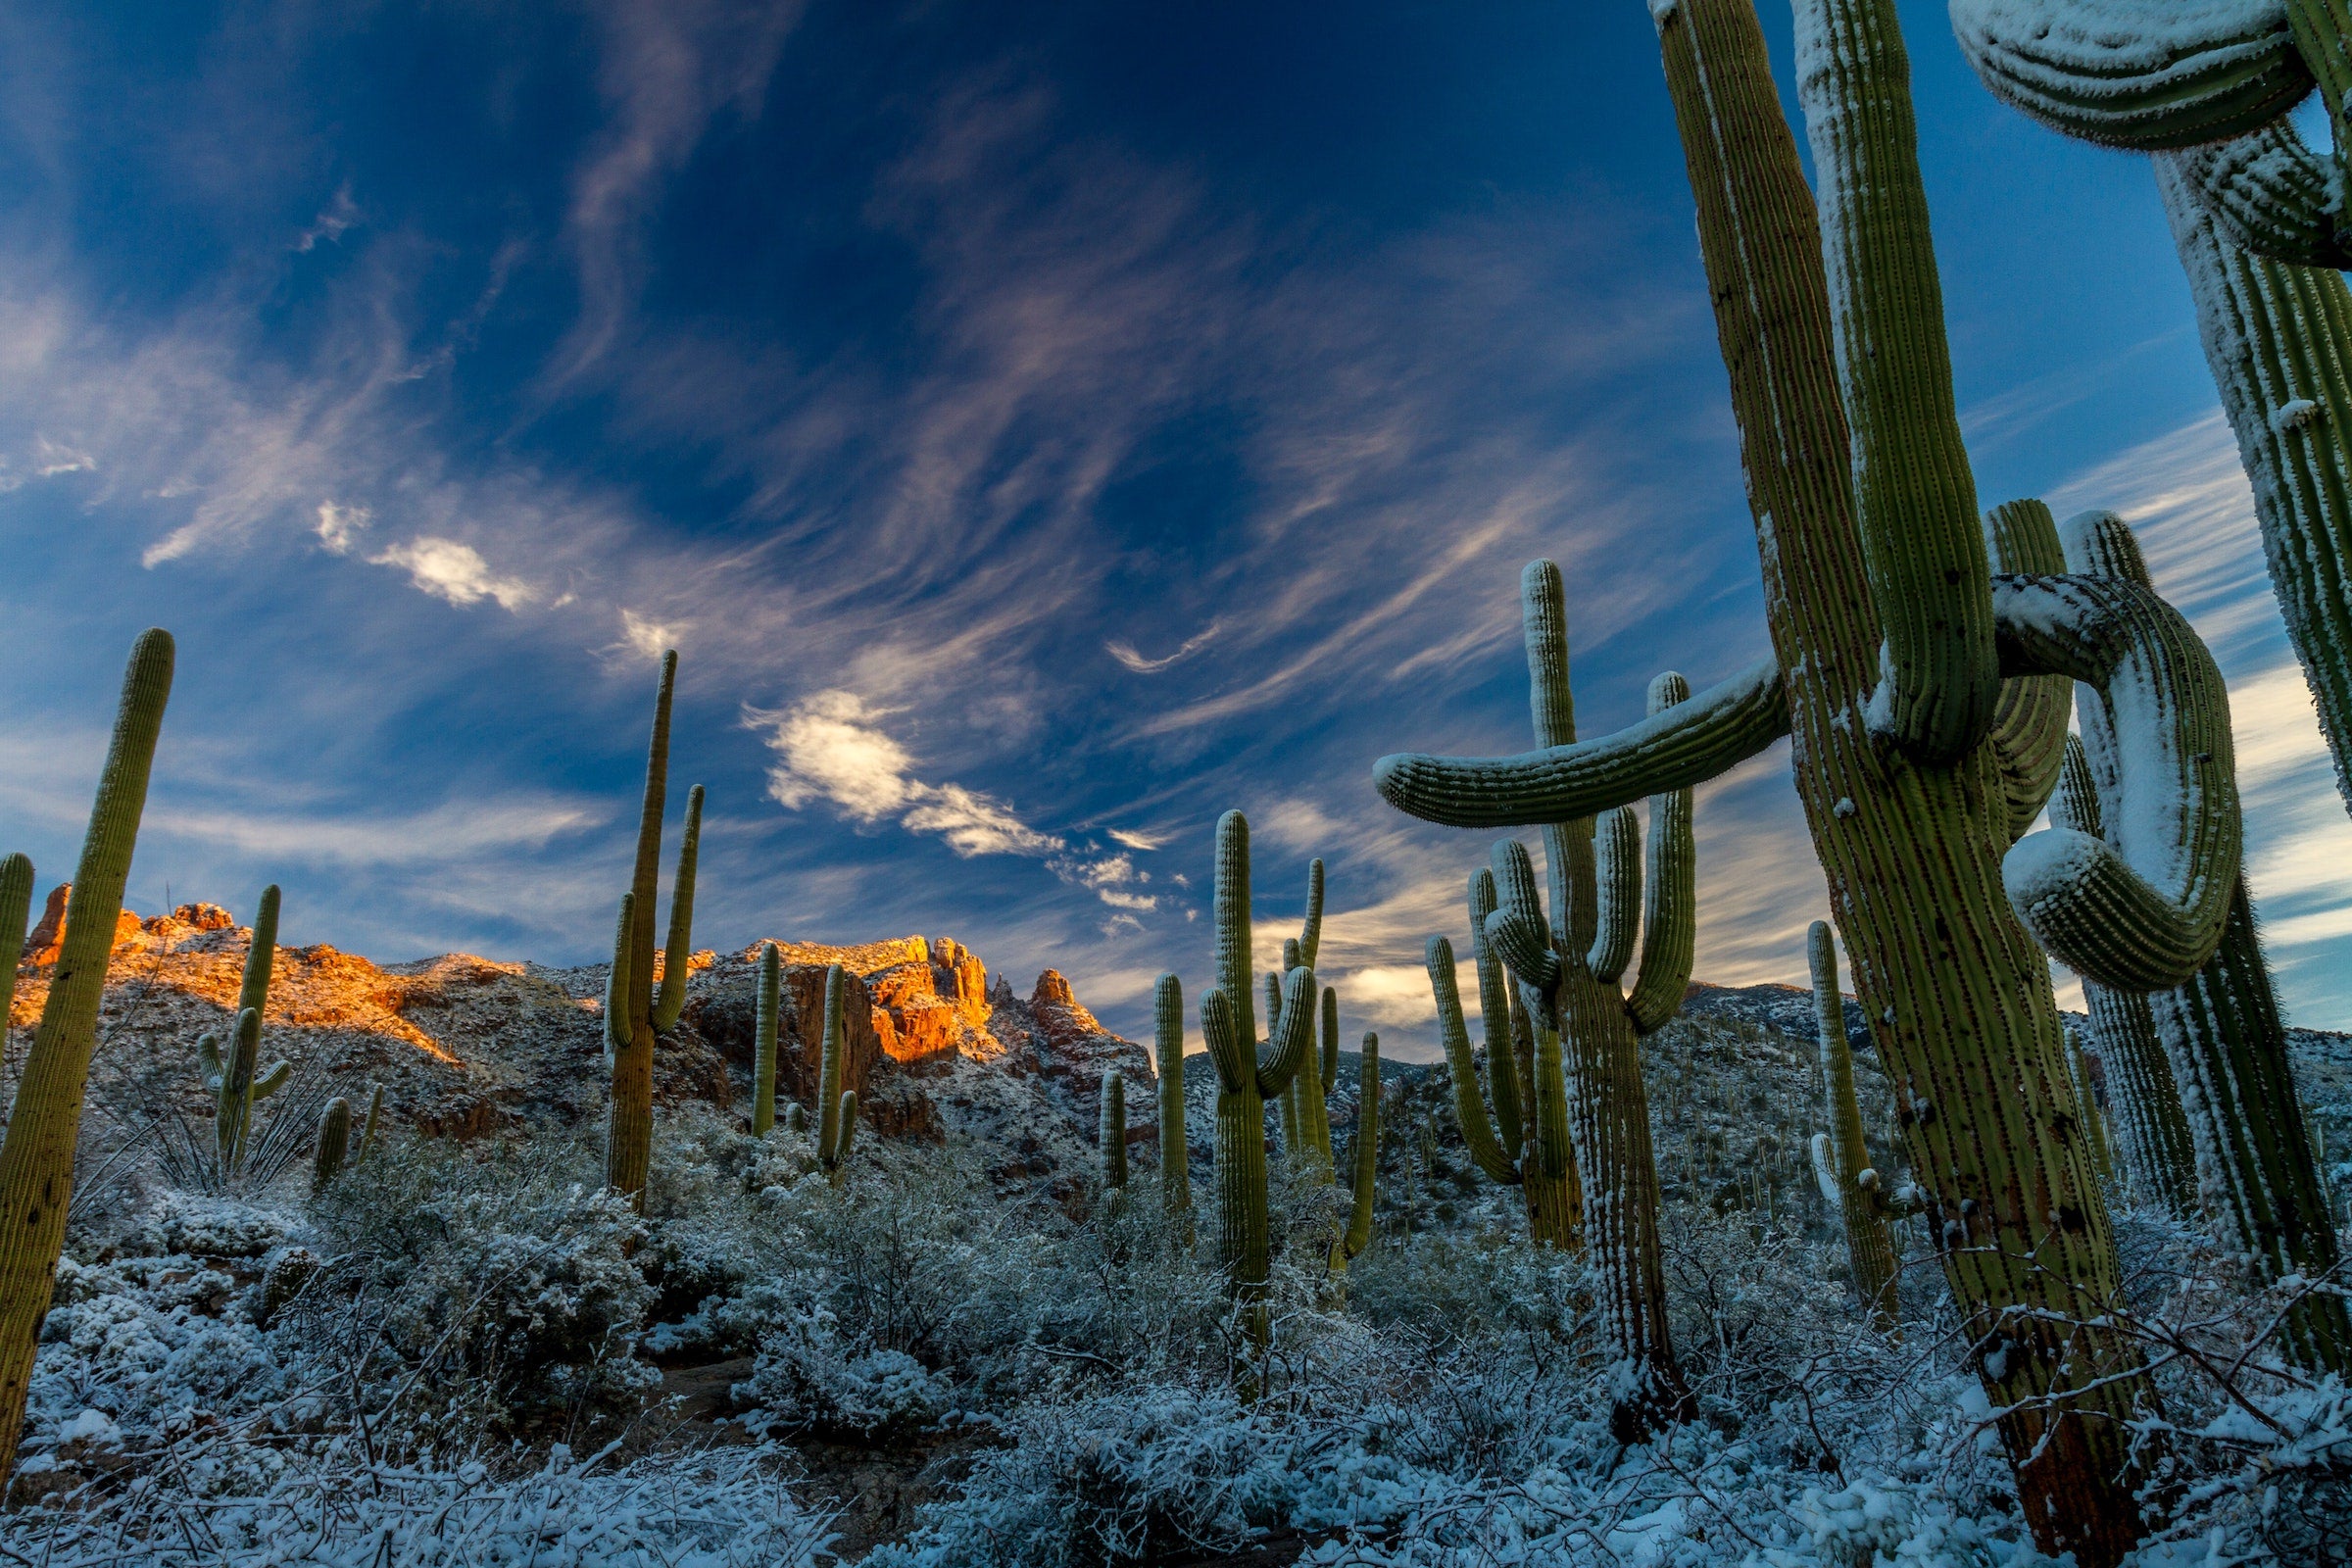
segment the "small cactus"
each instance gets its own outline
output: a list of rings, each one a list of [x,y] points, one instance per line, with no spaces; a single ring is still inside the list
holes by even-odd
[[[1121,1192],[1127,1186],[1128,1172],[1124,1081],[1122,1073],[1114,1069],[1105,1073],[1102,1083],[1098,1141],[1101,1182],[1106,1194]]]
[[[799,1102],[788,1102],[783,1120],[788,1132],[798,1136],[805,1136],[808,1130],[807,1111]]]
[[[765,1137],[775,1121],[775,1083],[781,992],[781,969],[779,950],[771,941],[762,945],[759,966],[755,1034],[756,1042],[751,1128],[754,1138]]]
[[[264,1275],[254,1312],[255,1326],[266,1330],[270,1327],[287,1305],[291,1304],[322,1268],[323,1260],[312,1249],[297,1246],[288,1249],[270,1264]]]
[[[313,1189],[314,1195],[323,1192],[343,1169],[349,1142],[353,1114],[350,1101],[339,1096],[329,1100],[323,1108],[314,1158]]]
[[[4,1038],[13,1002],[13,995],[25,941],[34,874],[32,862],[23,854],[12,854],[0,859],[0,1038]]]
[[[1174,973],[1164,973],[1157,979],[1154,998],[1154,1034],[1162,1211],[1171,1221],[1180,1223],[1189,1246],[1193,1235],[1192,1199],[1184,1073],[1184,1025],[1181,982]]]
[[[1888,1222],[1919,1211],[1920,1203],[1912,1194],[1888,1195],[1877,1171],[1869,1167],[1845,1024],[1835,939],[1828,922],[1815,921],[1809,930],[1809,955],[1816,1004],[1820,1067],[1827,1101],[1829,1132],[1812,1136],[1811,1152],[1816,1178],[1825,1199],[1838,1208],[1853,1279],[1869,1322],[1882,1333],[1894,1334],[1898,1320],[1898,1264]]]
[[[20,1076],[15,1104],[0,1151],[0,1479],[12,1470],[24,1411],[38,1327],[49,1306],[73,1185],[75,1147],[103,990],[160,730],[172,680],[175,649],[171,634],[154,628],[134,644],[81,855],[73,879],[61,948],[40,1020]]]
[[[372,1086],[368,1107],[358,1148],[352,1156],[351,1163],[356,1166],[368,1158],[375,1146],[384,1097],[383,1086],[379,1083]]]
[[[858,1100],[857,1091],[842,1089],[847,1051],[843,1007],[844,972],[838,964],[827,968],[819,1071],[817,1155],[820,1166],[838,1186],[845,1178],[855,1128]]]
[[[1331,1269],[1336,1274],[1370,1248],[1373,1235],[1373,1221],[1381,1117],[1381,1097],[1379,1067],[1379,1041],[1376,1033],[1366,1032],[1362,1038],[1357,1118],[1353,1146],[1353,1172],[1348,1222],[1331,1250]]]
[[[198,1049],[203,1084],[216,1095],[216,1152],[221,1175],[233,1177],[242,1168],[250,1140],[254,1104],[279,1090],[290,1079],[291,1063],[281,1059],[265,1070],[258,1070],[259,1042],[272,970],[280,905],[279,889],[271,884],[261,895],[242,979],[237,1011],[230,1033],[230,1054],[223,1059],[218,1035],[200,1035]]]

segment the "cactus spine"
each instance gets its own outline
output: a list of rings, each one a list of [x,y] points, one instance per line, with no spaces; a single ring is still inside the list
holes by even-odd
[[[674,1025],[687,988],[693,890],[702,800],[700,785],[689,793],[687,838],[682,842],[662,991],[658,1002],[654,982],[655,915],[666,784],[670,725],[677,658],[673,649],[663,655],[651,736],[631,889],[623,902],[612,974],[608,983],[607,1019],[611,1072],[605,1182],[642,1210],[651,1151],[653,1057],[658,1033]]]
[[[2125,1178],[2135,1194],[2180,1218],[2194,1218],[2202,1209],[2196,1187],[2194,1145],[2168,1056],[2157,1033],[2149,999],[2145,993],[2118,991],[2086,979],[2082,984],[2091,1034],[2106,1068],[2109,1099],[2118,1126]],[[2050,804],[2052,824],[2095,837],[2104,837],[2095,790],[2081,739],[2067,738],[2060,787]]]
[[[2252,1278],[2267,1286],[2290,1275],[2318,1281],[2332,1277],[2340,1261],[2331,1208],[2315,1164],[2271,976],[2263,958],[2243,873],[2233,879],[2227,931],[2218,950],[2186,984],[2148,997],[2194,1143],[2200,1195],[2223,1247],[2235,1253]],[[2283,1348],[2299,1365],[2320,1372],[2352,1372],[2352,1318],[2339,1295],[2314,1291],[2301,1296],[2279,1325]],[[2129,525],[2112,513],[2088,513],[2064,527],[2070,564],[2079,573],[2146,585],[2147,569]],[[2116,713],[2104,698],[2089,693],[2082,700],[2082,750],[2104,822],[2118,819],[2109,808],[2127,762],[2115,737]]]
[[[27,931],[27,921],[35,873],[31,860],[19,852],[0,858],[0,1039],[4,1039]]]
[[[1920,711],[1994,713],[1975,700],[1974,597],[1989,564],[1980,529],[1918,528],[1886,484],[1856,485],[1857,463],[1939,488],[1932,514],[1943,519],[1961,481],[1944,337],[1917,166],[1906,59],[1889,0],[1798,0],[1799,97],[1814,134],[1822,196],[1818,209],[1780,101],[1753,0],[1680,0],[1652,11],[1696,209],[1700,247],[1739,426],[1774,656],[1616,735],[1507,759],[1385,758],[1375,776],[1392,805],[1457,827],[1567,822],[1715,776],[1791,731],[1794,779],[1881,1057],[1893,1079],[1912,1168],[1934,1187],[1937,1248],[1963,1320],[1985,1353],[1979,1367],[2038,1549],[2110,1568],[2143,1533],[2124,1425],[2148,1390],[2135,1348],[2099,1318],[2121,1287],[2121,1270],[2088,1149],[2079,1132],[2044,952],[2111,984],[2179,985],[2220,945],[2241,842],[2217,669],[2177,614],[2143,591],[2076,577],[2000,574],[1989,585],[1999,673],[2130,686],[2150,767],[2127,784],[2143,837],[2123,851],[2061,831],[2016,837],[1995,745],[1949,749],[1934,726],[1906,734],[1901,708],[1882,702],[1886,616],[1953,615],[1949,672],[1973,691]],[[1907,550],[1925,558],[1896,575],[1885,564]]]
[[[1372,1241],[1381,1119],[1381,1097],[1377,1033],[1367,1031],[1362,1038],[1357,1116],[1353,1142],[1353,1169],[1348,1221],[1331,1250],[1331,1271],[1337,1274],[1368,1250]]]
[[[1163,1215],[1181,1224],[1189,1246],[1193,1234],[1192,1198],[1184,1070],[1184,1020],[1181,982],[1174,973],[1163,973],[1156,982],[1154,997],[1154,1034],[1160,1172]]]
[[[1105,1073],[1102,1084],[1099,1128],[1099,1154],[1101,1182],[1107,1195],[1123,1192],[1128,1180],[1124,1080],[1121,1073],[1114,1069]]]
[[[1245,1331],[1254,1350],[1262,1352],[1272,1336],[1264,1301],[1271,1263],[1263,1100],[1280,1096],[1306,1059],[1312,1038],[1314,972],[1302,965],[1291,970],[1282,985],[1280,1014],[1262,1055],[1256,1034],[1250,950],[1251,923],[1248,823],[1239,810],[1228,810],[1217,825],[1214,904],[1217,939],[1216,985],[1200,1001],[1200,1023],[1220,1084],[1216,1117],[1217,1262],[1243,1310]]]
[[[322,1193],[341,1171],[345,1162],[353,1115],[351,1102],[339,1095],[329,1100],[323,1108],[314,1158],[313,1195]]]
[[[855,1128],[858,1098],[855,1090],[842,1089],[847,1052],[843,1006],[844,972],[838,964],[827,969],[822,1040],[819,1065],[817,1156],[821,1167],[838,1186],[845,1179]]]
[[[0,1482],[13,1470],[40,1321],[48,1310],[73,1185],[75,1144],[105,979],[173,670],[174,645],[169,633],[151,628],[134,645],[81,856],[73,879],[61,948],[39,1024],[26,1057],[0,1155]]]
[[[1899,1318],[1898,1264],[1889,1222],[1920,1209],[1916,1198],[1886,1194],[1879,1173],[1870,1167],[1846,1033],[1835,939],[1828,922],[1815,921],[1809,930],[1809,956],[1816,1003],[1820,1061],[1827,1100],[1828,1132],[1814,1135],[1811,1150],[1816,1176],[1825,1198],[1838,1207],[1856,1291],[1872,1325],[1882,1333],[1895,1333]]]
[[[781,991],[780,954],[774,943],[763,943],[759,963],[755,1036],[756,1042],[751,1128],[754,1138],[763,1137],[772,1129],[775,1118],[775,1084]]]

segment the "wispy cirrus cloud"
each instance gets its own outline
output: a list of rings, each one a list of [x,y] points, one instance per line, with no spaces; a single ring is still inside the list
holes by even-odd
[[[1105,651],[1121,665],[1133,672],[1141,674],[1158,673],[1185,660],[1207,645],[1222,627],[1222,620],[1212,620],[1207,626],[1183,642],[1171,653],[1154,659],[1144,656],[1130,642],[1120,639],[1107,640],[1103,645]]]

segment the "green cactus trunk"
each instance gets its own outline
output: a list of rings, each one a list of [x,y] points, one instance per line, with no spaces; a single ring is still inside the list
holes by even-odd
[[[1828,1133],[1817,1136],[1814,1152],[1817,1173],[1827,1197],[1838,1206],[1856,1293],[1873,1327],[1884,1334],[1896,1334],[1899,1321],[1898,1260],[1892,1239],[1887,1199],[1870,1166],[1846,1033],[1835,940],[1828,923],[1816,921],[1809,930],[1809,951],[1816,1004],[1819,1052],[1828,1116]]]
[[[772,942],[762,945],[759,965],[755,1037],[756,1043],[751,1128],[754,1138],[763,1138],[772,1129],[775,1117],[775,1098],[776,1054],[780,1021],[781,970],[779,951]]]
[[[2069,1029],[2067,1044],[2070,1070],[2086,1136],[2091,1144],[2095,1167],[2102,1178],[2112,1180],[2118,1173],[2105,1116],[2094,1086],[2089,1063],[2079,1037]]]
[[[844,1004],[844,972],[838,964],[827,969],[817,1094],[817,1155],[820,1165],[837,1185],[844,1179],[854,1131],[857,1098],[855,1091],[842,1089],[847,1054]]]
[[[38,1027],[24,1067],[0,1157],[0,1486],[13,1469],[34,1356],[36,1331],[49,1306],[74,1182],[74,1152],[103,991],[174,664],[174,646],[170,634],[158,629],[143,633],[134,646],[81,855],[73,879],[62,943]]]
[[[1568,1128],[1565,1094],[1538,1093],[1536,1086],[1561,1080],[1558,1032],[1545,1030],[1539,1048],[1523,1006],[1492,998],[1481,1026],[1487,1037],[1493,1099],[1515,1107],[1510,1130],[1517,1135],[1518,1093],[1505,1088],[1523,1077],[1525,1094],[1536,1109],[1534,1140],[1506,1143],[1497,1129],[1500,1113],[1491,1122],[1480,1097],[1479,1078],[1459,999],[1455,958],[1448,939],[1435,935],[1427,943],[1426,957],[1457,1120],[1473,1164],[1493,1182],[1521,1189],[1532,1245],[1575,1252],[1583,1249],[1583,1192]],[[1470,906],[1475,926],[1494,907],[1494,874],[1482,866],[1470,879]],[[1492,956],[1481,937],[1479,951]]]
[[[344,1166],[353,1117],[352,1105],[348,1100],[338,1096],[329,1100],[322,1110],[320,1128],[314,1154],[313,1195],[319,1195],[339,1175]]]
[[[1154,1036],[1158,1120],[1159,1159],[1163,1215],[1181,1227],[1187,1246],[1195,1239],[1184,1073],[1184,1020],[1181,982],[1174,973],[1160,975],[1154,992]]]
[[[374,1150],[379,1130],[379,1123],[385,1093],[379,1083],[371,1087],[370,1100],[358,1149],[351,1159],[354,1165],[364,1163]]]
[[[1381,1118],[1381,1097],[1377,1033],[1367,1032],[1362,1039],[1356,1128],[1354,1133],[1349,1216],[1345,1230],[1332,1249],[1330,1266],[1333,1274],[1343,1273],[1349,1262],[1365,1253],[1372,1242]]]
[[[27,931],[27,922],[35,875],[33,864],[24,854],[13,853],[0,859],[0,1040],[4,1040]]]
[[[687,996],[691,973],[692,918],[705,790],[699,783],[690,789],[678,860],[672,888],[670,919],[664,948],[662,976],[650,1007],[656,1034],[667,1033],[676,1027]]]
[[[250,1008],[265,1018],[279,926],[281,900],[280,888],[273,884],[265,887],[260,897],[237,1004],[238,1011]]]
[[[1099,1177],[1106,1194],[1121,1193],[1128,1183],[1124,1082],[1123,1075],[1115,1070],[1105,1073],[1102,1084],[1098,1136]]]
[[[642,1212],[651,1151],[653,1062],[656,1035],[653,1011],[654,919],[665,793],[671,709],[677,659],[674,650],[663,657],[650,744],[630,899],[625,908],[625,988],[622,1009],[609,1021],[626,1028],[625,1038],[615,1036],[612,1053],[606,1168],[607,1188],[625,1196]]]

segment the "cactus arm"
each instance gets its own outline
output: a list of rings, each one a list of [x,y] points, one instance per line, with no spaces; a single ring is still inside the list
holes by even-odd
[[[1321,1079],[1326,1096],[1335,1091],[1339,1064],[1339,1033],[1338,1001],[1335,988],[1327,986],[1322,990]]]
[[[2142,151],[2186,146],[2242,133],[2277,119],[2311,92],[2313,75],[2296,49],[2284,4],[2119,7],[2103,3],[2026,8],[1994,0],[1950,0],[1951,23],[1971,67],[1997,97],[2060,131],[2097,144]]]
[[[819,1121],[817,1144],[819,1159],[829,1168],[838,1161],[844,1139],[842,1114],[845,1043],[843,1007],[844,976],[840,965],[829,965],[826,976],[817,1095]]]
[[[1654,1033],[1679,1010],[1688,988],[1695,952],[1695,859],[1692,793],[1687,788],[1653,796],[1650,801],[1649,860],[1640,968],[1625,1004],[1638,1037]],[[1678,672],[1666,671],[1653,678],[1647,693],[1648,712],[1656,716],[1690,699],[1689,684]]]
[[[1224,993],[1238,1037],[1248,1044],[1258,1040],[1253,1008],[1249,824],[1240,810],[1229,810],[1220,817],[1216,829],[1214,880],[1214,917],[1217,931],[1216,989]]]
[[[1881,678],[1864,714],[1872,734],[1922,760],[1950,763],[1975,749],[1989,727],[2001,685],[1988,594],[1990,570],[1978,514],[1974,480],[1956,415],[1941,295],[1918,156],[1908,59],[1891,0],[1798,0],[1794,6],[1798,93],[1817,171],[1822,237],[1840,384],[1849,427],[1854,501],[1866,572],[1882,622]]]
[[[1128,1175],[1125,1103],[1123,1075],[1115,1069],[1105,1073],[1102,1085],[1098,1139],[1101,1183],[1107,1193],[1126,1187]]]
[[[1522,570],[1522,616],[1535,738],[1539,747],[1553,748],[1573,745],[1576,740],[1563,579],[1555,563],[1539,558]],[[1598,944],[1599,913],[1595,880],[1592,813],[1545,823],[1544,839],[1550,887],[1551,946],[1561,956],[1581,959]]]
[[[2352,805],[2352,291],[2335,271],[2283,265],[2234,246],[2181,187],[2182,160],[2156,159],[2157,179],[2195,308],[2204,351],[2253,489],[2272,584],[2332,754],[2338,792]]]
[[[2338,271],[2352,265],[2333,170],[2305,144],[2290,122],[2279,121],[2243,137],[2156,155],[2153,160],[2178,237],[2185,221],[2209,221],[2223,244],[2277,264]]]
[[[1336,1075],[1338,1053],[1338,1002],[1335,988],[1322,987],[1318,1052],[1312,1045],[1292,1081],[1289,1094],[1297,1102],[1300,1126],[1300,1148],[1307,1160],[1309,1181],[1328,1185],[1336,1176],[1328,1094]]]
[[[641,1207],[651,1157],[653,1055],[656,1040],[653,1016],[653,971],[656,948],[655,915],[672,705],[677,659],[673,649],[663,655],[651,735],[631,888],[624,1002],[612,1054],[606,1156],[606,1185]]]
[[[2072,709],[2073,683],[2062,676],[2021,676],[2004,681],[1989,736],[2008,804],[2010,843],[2031,830],[2057,785]],[[1984,514],[1985,541],[1996,570],[2007,573],[2057,574],[2067,569],[2055,520],[2044,503],[2027,498],[1997,506]]]
[[[765,1137],[773,1127],[775,1116],[775,1082],[780,1022],[781,985],[780,954],[774,942],[762,943],[758,971],[755,1024],[755,1054],[751,1134],[756,1138]]]
[[[2091,1151],[2094,1164],[2103,1177],[2113,1178],[2117,1173],[2115,1154],[2108,1134],[2105,1117],[2096,1096],[2089,1065],[2079,1035],[2071,1027],[2066,1034],[2069,1076],[2074,1089],[2079,1118]]]
[[[1875,1182],[1865,1183],[1868,1160],[1847,1038],[1835,939],[1828,922],[1814,921],[1809,930],[1808,951],[1815,997],[1820,1066],[1827,1103],[1828,1134],[1815,1138],[1813,1149],[1817,1177],[1840,1212],[1849,1263],[1858,1296],[1874,1327],[1884,1334],[1895,1330],[1898,1269],[1887,1221]]]
[[[1225,1093],[1239,1093],[1245,1083],[1255,1082],[1254,1045],[1242,1034],[1238,1013],[1221,988],[1213,988],[1202,997],[1200,1009],[1203,1038]]]
[[[219,1036],[208,1031],[198,1037],[197,1048],[202,1081],[205,1088],[218,1096],[222,1086],[226,1071],[219,1048]]]
[[[1154,1004],[1157,1106],[1163,1213],[1171,1216],[1184,1215],[1189,1228],[1192,1201],[1186,1098],[1184,1088],[1184,1021],[1181,980],[1174,973],[1161,974],[1155,986]]]
[[[1325,869],[1322,858],[1311,859],[1308,870],[1308,889],[1301,933],[1298,939],[1298,956],[1297,962],[1286,967],[1307,966],[1312,969],[1318,956],[1324,905]]]
[[[835,1112],[838,1129],[831,1159],[832,1170],[837,1184],[846,1171],[852,1152],[859,1102],[858,1092],[852,1089],[843,1091],[838,1100]]]
[[[1255,1069],[1260,1097],[1280,1095],[1308,1060],[1314,1046],[1316,982],[1312,971],[1303,967],[1292,970],[1284,982],[1282,1016],[1274,1037],[1268,1043],[1268,1058]]]
[[[1520,1168],[1496,1137],[1479,1094],[1479,1082],[1458,995],[1455,958],[1449,942],[1442,935],[1428,939],[1426,960],[1439,1020],[1441,1043],[1447,1062],[1456,1116],[1470,1158],[1488,1178],[1503,1186],[1518,1185],[1522,1179]],[[1490,1070],[1497,1084],[1511,1076],[1507,1022],[1501,1034],[1502,1052],[1498,1056],[1495,1037],[1490,1036]]]
[[[291,1062],[281,1059],[256,1075],[252,1086],[251,1097],[256,1101],[267,1098],[274,1093],[289,1081],[292,1068]]]
[[[2242,845],[2226,689],[2209,652],[2178,612],[2136,584],[2097,576],[1996,577],[1994,603],[2002,633],[2004,667],[2018,674],[2063,674],[2097,689],[2133,764],[2118,781],[2108,842],[2058,828],[2028,835],[2009,850],[2002,866],[2007,895],[2020,919],[2052,956],[2099,983],[2141,992],[2181,984],[2219,946]]]
[[[1480,865],[1470,874],[1468,891],[1472,956],[1481,1001],[1481,1031],[1486,1049],[1496,1132],[1505,1154],[1514,1162],[1520,1158],[1524,1144],[1522,1104],[1512,1061],[1512,1037],[1509,1025],[1511,994],[1503,964],[1485,937],[1487,917],[1495,909],[1496,898],[1492,870]]]
[[[634,924],[635,894],[623,893],[619,904],[613,956],[609,972],[604,1010],[605,1059],[609,1065],[629,1049],[627,999],[629,991],[629,959]]]
[[[352,1107],[347,1098],[335,1097],[328,1101],[322,1111],[319,1131],[314,1152],[313,1195],[321,1194],[343,1169],[352,1122]]]
[[[1336,1250],[1336,1262],[1342,1265],[1363,1254],[1371,1244],[1376,1185],[1381,1104],[1378,1035],[1367,1031],[1362,1040],[1349,1217]]]
[[[231,1037],[230,1052],[217,1102],[217,1148],[223,1173],[234,1175],[242,1166],[251,1115],[260,1032],[260,1013],[251,1007],[239,1011]]]
[[[1826,1201],[1834,1206],[1841,1205],[1842,1200],[1841,1186],[1829,1134],[1814,1133],[1809,1140],[1811,1165],[1819,1192]]]
[[[364,1162],[373,1150],[378,1132],[379,1119],[383,1103],[384,1094],[382,1086],[378,1083],[372,1086],[368,1110],[366,1117],[358,1151],[353,1156],[354,1164]]]
[[[1498,828],[1589,817],[1640,799],[1708,781],[1763,751],[1789,732],[1788,706],[1778,659],[1766,657],[1683,704],[1613,734],[1575,744],[1494,759],[1400,754],[1381,758],[1374,767],[1376,788],[1390,805],[1417,818],[1456,827]]]
[[[1642,876],[1641,825],[1632,808],[1624,807],[1603,816],[1596,834],[1595,873],[1597,933],[1586,962],[1596,980],[1616,984],[1634,956],[1639,932]]]
[[[0,1032],[5,1030],[13,1003],[13,997],[27,931],[27,921],[35,873],[31,860],[19,852],[0,858]]]
[[[1490,859],[1496,883],[1497,908],[1488,919],[1487,939],[1511,974],[1535,995],[1528,1003],[1532,1014],[1543,1026],[1557,1028],[1553,1000],[1564,971],[1559,957],[1552,950],[1530,858],[1523,842],[1507,838],[1494,844]]]
[[[662,977],[652,1004],[652,1019],[658,1033],[673,1030],[683,1010],[691,972],[692,921],[705,788],[699,784],[690,789],[673,888]]]
[[[2300,58],[2317,81],[2319,100],[2325,106],[2331,133],[2331,187],[2340,192],[2347,185],[2347,171],[2352,169],[2352,5],[2345,0],[2284,0],[2284,6]]]
[[[274,884],[265,887],[260,897],[237,1004],[238,1010],[250,1008],[266,1016],[267,999],[272,973],[281,903],[280,889]]]

